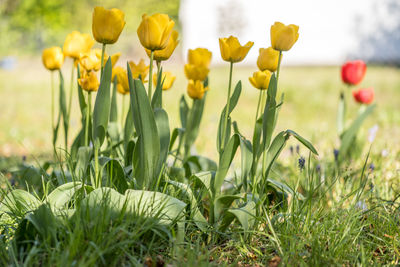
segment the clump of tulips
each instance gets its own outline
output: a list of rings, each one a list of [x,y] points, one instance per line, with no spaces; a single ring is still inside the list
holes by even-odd
[[[335,159],[339,164],[346,160],[350,160],[356,153],[360,152],[361,148],[360,142],[356,140],[358,133],[364,121],[372,112],[375,107],[372,103],[374,99],[374,92],[373,88],[359,89],[355,89],[351,92],[355,102],[357,102],[360,106],[358,115],[352,122],[346,121],[347,117],[347,104],[346,97],[351,89],[361,83],[366,73],[367,66],[363,60],[357,60],[353,61],[349,61],[342,65],[341,72],[341,77],[344,84],[347,88],[340,93],[337,121],[337,125],[340,142],[340,146],[338,150],[335,150]]]
[[[157,192],[180,207],[174,216],[178,216],[183,209],[181,204],[190,206],[189,212],[198,228],[206,232],[211,228],[225,231],[236,219],[245,231],[252,227],[256,227],[255,216],[265,215],[269,218],[268,208],[272,201],[281,203],[287,201],[285,196],[292,193],[284,190],[280,183],[270,178],[273,166],[291,135],[306,147],[314,154],[318,154],[310,142],[291,130],[282,131],[274,135],[274,131],[278,121],[278,114],[283,102],[283,97],[278,101],[278,83],[283,52],[289,51],[299,38],[299,27],[293,24],[287,25],[277,22],[270,29],[271,42],[270,47],[260,49],[257,64],[258,70],[249,77],[250,84],[260,91],[255,116],[254,133],[251,141],[241,134],[239,126],[231,116],[239,100],[242,90],[241,80],[232,87],[234,80],[233,67],[244,60],[254,43],[250,41],[242,45],[235,36],[219,39],[221,58],[229,64],[226,104],[221,112],[218,126],[217,145],[219,156],[217,161],[192,153],[192,148],[201,129],[200,125],[209,87],[209,76],[212,53],[205,48],[189,49],[183,70],[187,80],[187,94],[192,102],[181,96],[179,104],[181,127],[170,130],[168,114],[163,107],[162,98],[164,92],[173,86],[175,78],[173,74],[163,70],[163,62],[169,59],[179,43],[179,34],[174,28],[174,21],[166,14],[144,15],[136,33],[150,60],[128,61],[125,67],[116,65],[121,53],[109,56],[106,50],[107,46],[116,43],[125,25],[124,14],[121,10],[96,7],[93,13],[92,33],[95,40],[102,45],[102,49],[93,48],[94,42],[90,35],[75,31],[67,36],[63,49],[56,47],[43,50],[43,63],[51,72],[58,71],[60,76],[60,98],[58,121],[52,117],[54,134],[53,143],[54,148],[61,119],[64,123],[65,135],[65,148],[72,157],[67,170],[75,180],[94,189],[115,192],[110,195],[125,194],[130,190],[137,192]],[[73,93],[76,87],[79,100],[82,128],[71,145],[68,141],[68,130]],[[71,84],[68,94],[68,106],[61,68],[65,57],[73,58]],[[240,151],[240,178],[233,187],[227,186],[227,180],[232,181],[229,170],[238,151]],[[176,190],[181,190],[185,196],[180,200],[171,198]],[[122,102],[118,104],[117,93],[122,94]],[[127,97],[129,102],[128,110],[124,110]],[[92,107],[92,94],[96,94],[94,105]],[[275,192],[275,198],[271,200],[271,190]],[[55,114],[53,98],[52,113]],[[158,69],[154,71],[154,61]],[[121,118],[118,123],[118,110]]]

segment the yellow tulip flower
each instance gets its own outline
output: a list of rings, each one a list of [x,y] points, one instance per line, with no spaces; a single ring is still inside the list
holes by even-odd
[[[140,42],[144,48],[152,51],[165,49],[167,45],[172,32],[172,28],[174,27],[174,21],[171,20],[168,15],[158,13],[153,15],[149,16],[145,14],[142,16],[142,20],[137,30],[137,32]]]
[[[187,88],[187,92],[189,96],[193,99],[202,99],[204,95],[205,92],[208,91],[209,88],[208,87],[204,88],[203,82],[198,80],[194,81],[190,79]]]
[[[162,90],[167,90],[171,88],[176,78],[177,77],[173,76],[171,72],[170,72],[167,71],[162,73],[162,79],[161,77],[163,83]],[[153,77],[153,83],[156,84],[157,84],[157,74],[154,74]]]
[[[51,71],[60,69],[64,61],[64,55],[60,47],[52,47],[50,48],[44,49],[42,55],[42,62],[46,69],[51,70]]]
[[[203,81],[206,79],[209,72],[209,70],[207,67],[203,66],[199,66],[190,64],[186,64],[184,67],[184,71],[186,76],[189,80],[196,80]]]
[[[169,39],[167,45],[164,49],[154,51],[153,59],[158,62],[168,60],[171,56],[175,49],[179,43],[178,38],[179,35],[177,31],[173,30]],[[150,57],[151,55],[151,50],[147,49],[145,49],[148,56]]]
[[[145,64],[145,62],[142,58],[137,65],[133,61],[129,61],[129,63],[132,73],[132,75],[134,79],[138,79],[140,77],[143,82],[146,82],[146,77],[148,74],[149,70],[149,66]]]
[[[64,55],[72,58],[76,60],[78,60],[80,56],[81,53],[85,53],[89,51],[91,49],[95,42],[94,41],[89,34],[81,34],[81,33],[77,31],[73,31],[72,33],[68,34],[64,43],[63,48]]]
[[[249,80],[252,85],[256,88],[261,90],[265,90],[268,89],[269,84],[272,73],[268,70],[264,70],[266,71],[260,71],[254,72],[252,77],[249,77]]]
[[[86,53],[82,53],[80,59],[79,57],[79,62],[82,67],[87,71],[96,71],[100,70],[101,64],[101,58],[98,57],[98,50],[100,49],[93,49]]]
[[[78,82],[82,89],[88,91],[88,92],[97,91],[99,86],[99,81],[95,72],[93,71],[89,71],[91,72],[84,72],[82,77],[79,80],[78,78]]]
[[[243,46],[241,46],[241,45],[237,38],[232,36],[227,37],[229,38],[219,38],[220,49],[221,55],[223,60],[226,61],[233,63],[242,61],[246,56],[253,45],[255,43],[250,41]]]
[[[280,51],[286,51],[290,50],[293,45],[295,44],[299,37],[299,32],[298,34],[299,26],[292,24],[291,24],[287,26],[282,23],[278,22],[275,22],[275,24],[271,26],[270,37],[271,35],[271,44],[273,49]]]
[[[107,10],[102,7],[95,7],[94,9],[92,21],[92,30],[93,36],[97,42],[104,44],[114,44],[118,39],[126,23],[125,18],[124,12],[118,9],[114,8]]]
[[[114,75],[117,79],[117,91],[122,94],[127,94],[130,92],[128,79],[127,72],[124,68],[118,66],[114,68],[113,69],[113,77]]]
[[[204,48],[197,48],[193,50],[191,49],[189,49],[188,54],[188,63],[194,65],[199,66],[203,66],[208,68],[210,64],[211,60],[212,54],[208,49]]]
[[[271,47],[267,47],[269,48],[260,48],[259,51],[259,55],[257,60],[257,64],[258,68],[262,71],[267,70],[274,72],[277,70],[279,58],[279,51],[275,50]]]

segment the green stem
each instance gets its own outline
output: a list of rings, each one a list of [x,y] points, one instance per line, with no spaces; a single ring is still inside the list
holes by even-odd
[[[221,149],[221,151],[223,151],[225,146],[225,137],[227,129],[226,130],[227,126],[228,116],[230,108],[230,102],[231,86],[232,78],[233,66],[233,62],[230,62],[230,66],[229,81],[228,88],[227,103],[225,113],[224,123],[222,140]]]
[[[101,62],[101,69],[100,82],[103,74],[104,55],[105,53],[106,44],[103,43],[102,46]]]
[[[282,51],[279,51],[279,56],[277,70],[276,81],[277,79],[277,88],[278,86],[278,82],[279,78],[280,70],[282,55]]]
[[[148,96],[151,103],[152,93],[152,80],[153,64],[154,52],[153,50],[151,51],[150,60],[149,77],[148,92]]]
[[[89,144],[89,125],[91,109],[91,93],[89,90],[88,94],[88,98],[87,103],[88,101],[86,117],[85,130],[85,146],[88,146]]]
[[[52,70],[51,75],[51,121],[53,132],[54,135],[55,131],[54,115],[54,98],[55,94],[54,89],[54,73]],[[54,148],[55,144],[54,141],[53,141],[53,146]],[[53,135],[53,139],[54,140],[55,140],[54,136]]]
[[[256,113],[255,123],[257,123],[259,112],[261,100],[262,98],[263,90],[260,90],[259,97],[258,96],[258,101]]]
[[[95,143],[94,147],[94,151],[95,167],[95,188],[99,188],[100,186],[100,176],[98,171],[99,167],[98,158],[98,151],[99,149],[97,145]]]

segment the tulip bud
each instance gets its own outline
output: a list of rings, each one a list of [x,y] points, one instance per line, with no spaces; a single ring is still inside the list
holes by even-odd
[[[204,83],[198,80],[195,81],[191,80],[190,79],[187,88],[187,92],[189,96],[193,99],[202,99],[204,95],[205,92],[208,91],[209,88],[208,87],[204,88]]]
[[[184,67],[184,71],[186,76],[189,80],[196,80],[203,81],[206,79],[209,72],[209,70],[207,67],[203,66],[199,66],[190,64],[186,64]]]
[[[353,96],[356,102],[363,104],[371,104],[374,98],[374,93],[373,88],[368,88],[366,89],[361,89],[354,91],[353,92]]]
[[[172,31],[171,35],[168,41],[167,46],[163,49],[154,51],[153,59],[158,62],[168,60],[171,56],[178,44],[180,42],[177,40],[179,35],[177,31],[173,30],[175,31]],[[151,53],[151,50],[147,49],[145,49],[148,56],[150,57]]]
[[[132,76],[134,79],[138,79],[140,76],[143,83],[147,81],[145,79],[148,74],[149,70],[149,66],[145,64],[144,60],[142,58],[137,65],[133,61],[129,61],[130,68],[131,68]]]
[[[296,43],[299,37],[298,30],[299,30],[299,26],[292,24],[291,24],[287,26],[282,23],[278,22],[275,22],[271,27],[270,35],[271,37],[271,44],[273,49],[280,51],[286,51],[290,50],[292,46]]]
[[[227,37],[229,38],[219,38],[219,40],[221,56],[224,61],[231,62],[233,63],[242,61],[246,56],[253,45],[255,43],[250,41],[243,46],[241,46],[241,45],[237,38],[232,36]]]
[[[249,77],[249,80],[252,85],[257,89],[264,90],[268,89],[269,84],[271,76],[272,75],[270,71],[266,70],[264,71],[260,71],[254,72],[252,77]]]
[[[118,66],[114,68],[113,69],[113,76],[117,78],[117,91],[122,94],[128,94],[130,91],[128,79],[127,72],[124,68]]]
[[[209,67],[211,60],[212,54],[208,49],[204,48],[197,48],[193,50],[191,49],[189,49],[188,54],[188,63],[194,65],[199,66],[203,66],[207,68]]]
[[[44,50],[43,49],[42,57],[42,61],[45,68],[52,71],[55,70],[60,69],[64,61],[64,55],[60,47],[52,47]]]
[[[80,55],[87,52],[91,49],[94,44],[94,41],[89,34],[81,34],[81,33],[77,31],[73,31],[72,33],[68,34],[64,43],[63,50],[65,56],[68,56],[76,60],[79,59]]]
[[[177,77],[173,76],[171,72],[163,72],[162,75],[161,82],[163,82],[162,90],[167,90],[171,88],[176,78]],[[157,84],[157,74],[154,74],[153,77],[153,83],[156,84]]]
[[[166,48],[169,39],[172,32],[172,28],[174,27],[174,21],[171,20],[168,15],[158,13],[150,16],[147,16],[145,13],[142,17],[142,21],[137,30],[138,37],[143,47],[147,49],[152,51],[159,50]]]
[[[351,85],[356,85],[360,83],[365,75],[367,67],[365,63],[361,60],[357,60],[355,61],[351,61],[347,62],[342,66],[341,73],[342,79],[344,83]]]
[[[269,48],[260,48],[259,51],[259,56],[257,60],[257,64],[258,68],[262,71],[267,70],[274,72],[277,70],[279,58],[279,51],[275,50],[271,47],[267,47]]]
[[[93,14],[92,23],[92,30],[93,36],[97,42],[104,44],[114,44],[118,39],[126,23],[124,19],[124,12],[118,9],[114,8],[110,10],[106,10],[105,8],[101,7],[95,7]]]
[[[89,92],[93,91],[97,91],[99,86],[99,81],[95,72],[93,71],[89,71],[91,72],[84,72],[83,76],[77,80],[82,89],[87,91]]]

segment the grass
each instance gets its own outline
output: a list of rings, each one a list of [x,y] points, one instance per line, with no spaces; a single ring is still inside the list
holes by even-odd
[[[223,266],[227,265],[250,266],[276,266],[280,265],[303,266],[358,265],[362,266],[385,265],[398,265],[400,260],[400,212],[398,198],[400,194],[400,142],[396,137],[400,132],[400,114],[398,110],[400,95],[400,71],[394,68],[373,66],[368,69],[366,77],[361,86],[375,88],[377,109],[363,126],[360,139],[366,144],[358,157],[339,166],[334,160],[333,149],[338,147],[336,128],[336,110],[341,84],[338,67],[286,67],[282,69],[279,90],[285,93],[285,104],[281,111],[277,130],[292,129],[313,142],[319,153],[318,157],[311,156],[304,148],[297,149],[296,141],[291,141],[283,153],[273,171],[272,177],[286,184],[293,190],[304,195],[304,200],[290,194],[286,207],[279,208],[273,200],[264,212],[269,215],[256,218],[257,224],[250,232],[244,232],[236,223],[225,234],[213,229],[206,234],[199,231],[188,217],[186,224],[184,244],[178,242],[175,233],[153,220],[136,215],[130,217],[122,213],[115,217],[106,205],[95,210],[95,216],[87,209],[79,209],[71,219],[67,214],[53,218],[48,207],[44,206],[29,217],[32,222],[45,219],[54,226],[54,232],[46,231],[30,238],[23,236],[30,232],[13,221],[3,226],[0,238],[0,263],[4,265],[49,266],[75,265],[82,266],[117,266],[134,265],[161,266],[165,264],[195,266]],[[35,62],[27,61],[11,72],[0,71],[0,80],[4,86],[0,88],[0,105],[6,108],[0,114],[2,123],[0,127],[0,166],[5,181],[12,177],[25,177],[18,186],[23,187],[23,181],[33,184],[33,177],[40,177],[34,182],[41,185],[41,176],[28,167],[35,157],[42,163],[51,149],[49,75]],[[199,136],[196,143],[197,150],[200,154],[217,159],[215,139],[219,115],[225,102],[228,68],[216,67],[211,70],[209,92]],[[243,90],[239,103],[232,115],[233,119],[238,121],[241,131],[247,138],[251,137],[257,100],[257,91],[249,85],[248,78],[254,69],[246,67],[234,69],[234,81],[242,80]],[[164,93],[165,108],[170,116],[171,128],[179,126],[177,104],[181,94],[185,92],[186,83],[181,70],[172,65],[165,68],[179,74],[174,88]],[[371,145],[368,141],[368,129],[374,125],[379,125],[379,132]],[[78,128],[79,109],[76,102],[76,113],[72,115],[72,127],[75,134]],[[349,99],[350,114],[356,114],[358,106]],[[164,187],[168,194],[178,197],[180,192],[169,187]],[[28,155],[28,161],[22,163],[29,168],[21,170],[21,155]],[[306,166],[299,168],[299,157],[304,157]],[[63,73],[67,82],[69,73],[67,65]],[[18,236],[22,240],[32,240],[27,243],[18,243]]]

